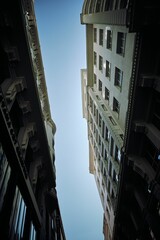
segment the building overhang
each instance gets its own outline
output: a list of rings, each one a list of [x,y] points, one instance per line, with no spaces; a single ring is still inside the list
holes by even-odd
[[[126,25],[126,21],[127,11],[126,9],[119,9],[121,10],[116,10],[104,12],[93,13],[87,14],[83,14],[82,12],[81,16],[80,14],[81,24],[99,24],[116,25],[120,25],[124,26]]]

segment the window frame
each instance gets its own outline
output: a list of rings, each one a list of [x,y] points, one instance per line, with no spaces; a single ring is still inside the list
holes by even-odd
[[[97,66],[97,54],[94,50],[94,65]]]
[[[105,87],[105,100],[109,101],[110,93],[107,87]]]
[[[103,71],[103,58],[100,54],[99,56],[99,69],[102,73]]]
[[[117,42],[116,53],[122,56],[126,55],[125,54],[125,50],[126,38],[126,33],[122,32],[117,32]]]
[[[106,67],[105,76],[110,79],[111,71],[111,64],[107,59],[106,62]]]
[[[94,28],[94,43],[97,43],[97,28]]]
[[[119,117],[120,111],[120,104],[116,98],[114,96],[113,99],[113,111],[117,113]]]
[[[103,29],[99,29],[99,45],[102,46],[103,46],[103,34],[104,36],[103,31],[104,33]]]
[[[98,89],[101,93],[102,91],[102,82],[99,78],[98,85]]]
[[[107,35],[106,48],[110,50],[112,50],[112,30],[107,29],[109,30],[107,30]]]
[[[94,72],[94,84],[97,84],[97,76]]]
[[[123,75],[123,71],[120,69],[116,67],[115,68],[115,72],[114,85],[119,88],[121,89],[122,87]]]

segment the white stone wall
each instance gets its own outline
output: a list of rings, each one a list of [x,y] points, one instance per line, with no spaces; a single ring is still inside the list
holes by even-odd
[[[106,141],[102,135],[102,122],[100,128],[98,123],[100,122],[96,123],[96,118],[91,107],[88,107],[88,126],[89,140],[91,147],[93,151],[94,167],[94,175],[104,211],[108,224],[109,234],[112,238],[113,229],[114,225],[114,211],[113,200],[111,197],[113,191],[116,198],[119,178],[120,150],[123,145],[123,141],[120,137],[120,134],[124,135],[126,114],[128,106],[128,96],[130,81],[132,70],[132,63],[134,47],[134,43],[135,33],[128,33],[127,27],[117,26],[96,25],[96,24],[92,27],[97,29],[97,42],[93,44],[93,52],[97,52],[97,66],[94,65],[94,73],[97,77],[97,83],[93,85],[93,88],[88,87],[88,94],[92,99],[93,103],[98,111],[98,116],[101,115],[101,120],[104,121],[105,125],[108,129],[108,140]],[[125,46],[125,52],[123,56],[116,53],[117,45],[117,32],[121,32],[126,33]],[[123,71],[123,78],[122,85],[121,89],[115,86],[115,67],[116,67]],[[106,48],[107,30],[112,30],[112,49],[110,50]],[[120,110],[119,115],[113,111],[113,96],[117,99],[120,105]],[[105,76],[106,60],[111,63],[111,72],[110,79]],[[99,46],[99,29],[103,29],[103,46]],[[99,55],[103,57],[103,67],[102,71],[99,70]],[[109,103],[105,98],[105,87],[109,90],[110,94]],[[104,151],[102,157],[102,143],[107,153],[107,162],[104,158]],[[98,90],[98,86],[99,78],[102,82],[102,92]],[[119,159],[118,162],[115,158],[115,151],[117,145],[118,151]],[[113,138],[113,154],[112,157],[110,153],[111,145],[111,138]],[[113,126],[109,119],[110,115],[117,125]],[[100,138],[100,145],[99,140],[96,139],[96,135],[94,131],[94,124],[97,132],[98,130],[98,139]],[[117,182],[113,178],[113,174],[114,170],[116,173]],[[109,166],[111,162],[112,168],[110,175],[109,173]],[[102,105],[106,106],[106,111],[102,109]],[[108,186],[110,183],[110,192],[108,192]],[[90,106],[90,102],[88,102],[88,106]],[[107,173],[104,176],[104,171]],[[98,156],[98,155],[100,155],[100,160]]]
[[[134,46],[134,42],[135,34],[133,33],[128,33],[128,31],[126,27],[120,26],[114,26],[98,25],[94,24],[92,28],[97,28],[97,43],[94,43],[94,50],[97,54],[97,66],[94,66],[94,72],[97,76],[97,85],[98,83],[98,79],[102,80],[103,85],[102,96],[104,96],[104,93],[105,85],[110,92],[110,95],[109,104],[111,111],[113,107],[113,96],[117,99],[120,104],[120,112],[119,116],[117,120],[120,126],[123,130],[124,132],[125,127],[125,123],[126,113],[128,105],[128,93],[131,75],[132,67],[133,52]],[[125,52],[124,56],[122,56],[116,53],[117,41],[117,32],[122,32],[126,33]],[[123,71],[123,79],[122,86],[121,90],[114,85],[115,67],[119,67],[118,68]],[[107,49],[106,46],[107,33],[107,29],[111,30],[112,32],[112,50]],[[106,77],[105,76],[105,64],[106,60],[110,62],[111,64],[111,76],[110,80]],[[104,33],[103,36],[103,47],[99,45],[99,29],[103,29]],[[103,73],[98,69],[99,64],[98,59],[99,61],[99,56],[100,54],[103,58]],[[114,116],[117,117],[117,115],[113,112]]]

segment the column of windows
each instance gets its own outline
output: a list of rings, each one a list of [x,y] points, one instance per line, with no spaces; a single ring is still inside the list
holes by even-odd
[[[119,156],[119,152],[118,148],[115,144],[113,139],[109,133],[107,126],[102,116],[98,110],[91,97],[89,99],[89,103],[92,108],[92,112],[94,116],[94,120],[92,120],[93,126],[92,131],[94,132],[95,138],[96,141],[92,141],[94,142],[94,150],[96,158],[99,162],[102,176],[106,175],[105,179],[109,174],[110,178],[108,179],[110,186],[110,188],[109,197],[113,199],[115,196],[115,188],[113,191],[113,187],[112,185],[113,183],[118,184],[118,176],[116,172],[117,170],[114,169],[114,165],[112,162],[112,158],[116,161],[118,161]],[[108,149],[110,153],[109,155],[108,153]],[[109,150],[108,147],[106,146],[110,146]]]
[[[124,57],[126,41],[126,33],[122,32],[117,32],[117,42],[116,53]],[[123,71],[117,67],[115,67],[114,82],[115,87],[119,88],[120,92],[122,88],[123,76]],[[112,50],[112,37],[113,33],[112,30],[108,29],[106,33],[106,47],[107,49]],[[111,76],[111,63],[107,60],[106,60],[105,64],[106,66],[105,75],[109,80]],[[113,98],[113,111],[117,112],[118,115],[116,116],[119,116],[120,110],[120,105],[118,101],[114,96]],[[99,45],[103,47],[104,31],[103,29],[99,29]],[[98,59],[99,61],[98,65],[99,71],[101,71],[103,74],[103,58],[100,54]],[[108,90],[106,86],[104,89],[104,99],[108,101],[109,103],[109,98],[110,94],[109,89]],[[103,86],[102,82],[99,78],[98,85],[98,89],[102,94]],[[97,28],[94,28],[94,42],[98,43],[97,42]],[[98,53],[94,52],[94,65],[97,66],[97,54]],[[94,83],[96,83],[96,76],[94,73]]]

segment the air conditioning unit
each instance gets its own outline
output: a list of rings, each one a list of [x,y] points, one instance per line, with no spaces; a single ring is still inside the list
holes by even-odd
[[[11,48],[7,48],[6,51],[8,56],[8,60],[11,62],[16,62],[20,60],[19,57],[19,56],[18,52],[17,47],[9,47]]]
[[[141,87],[147,87],[152,88],[154,84],[155,79],[154,76],[148,75],[141,75],[139,85]]]
[[[145,131],[145,125],[144,124],[139,122],[135,122],[134,125],[134,131],[138,133],[144,133]]]

